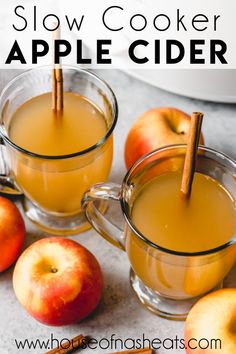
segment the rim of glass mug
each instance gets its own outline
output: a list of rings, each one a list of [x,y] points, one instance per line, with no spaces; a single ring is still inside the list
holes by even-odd
[[[203,251],[193,252],[183,252],[171,250],[164,247],[158,245],[154,243],[149,240],[135,227],[130,218],[128,209],[128,205],[125,200],[124,196],[124,192],[132,175],[132,174],[143,161],[159,152],[172,149],[182,148],[186,148],[186,144],[175,144],[169,145],[157,149],[151,152],[146,154],[136,161],[133,166],[129,169],[124,178],[122,183],[121,190],[121,195],[120,202],[123,214],[128,225],[135,234],[139,238],[150,246],[160,251],[174,255],[179,256],[184,256],[188,257],[193,256],[202,256],[212,254],[220,251],[236,243],[236,234],[232,236],[232,238],[226,243],[215,248]],[[221,159],[225,160],[226,159],[235,170],[236,172],[236,161],[229,157],[229,156],[214,149],[203,146],[199,146],[199,150],[208,152],[216,156]]]
[[[104,143],[109,137],[112,133],[116,125],[118,117],[118,106],[116,97],[114,93],[109,84],[108,85],[105,81],[95,74],[85,69],[84,69],[69,65],[63,65],[62,68],[71,70],[75,70],[79,72],[86,73],[90,77],[95,79],[107,89],[111,94],[113,107],[112,105],[112,122],[110,127],[104,136],[94,145],[88,148],[75,153],[63,155],[45,155],[34,153],[23,148],[14,143],[10,139],[5,133],[3,127],[3,122],[0,123],[0,135],[4,141],[5,141],[11,146],[22,153],[37,158],[51,160],[66,159],[76,157],[90,152],[94,150],[100,146],[104,144]],[[9,90],[13,84],[15,84],[19,79],[23,78],[29,74],[29,73],[39,71],[43,69],[53,69],[49,64],[44,66],[40,66],[36,68],[30,69],[25,71],[14,78],[5,86],[0,95],[0,107],[2,104],[3,97],[7,90]]]

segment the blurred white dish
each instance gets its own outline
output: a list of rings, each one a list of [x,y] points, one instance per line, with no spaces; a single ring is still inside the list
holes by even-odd
[[[125,71],[135,77],[155,86],[171,92],[193,98],[218,102],[232,103],[236,103],[236,70],[226,69],[210,69],[212,70],[204,69],[197,69],[193,70],[189,69],[163,69],[149,70],[145,69],[133,70],[125,70]]]

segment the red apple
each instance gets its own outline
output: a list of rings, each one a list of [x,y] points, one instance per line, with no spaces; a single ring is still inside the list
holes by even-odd
[[[186,354],[206,354],[210,353],[231,354],[236,353],[236,289],[229,288],[227,289],[223,289],[210,293],[199,300],[192,308],[188,315],[185,326],[185,338]]]
[[[188,133],[190,125],[190,121],[191,117],[187,114],[175,108],[162,107],[164,108],[155,108],[144,113],[140,116],[131,128],[126,140],[125,147],[125,162],[128,169],[143,155],[156,149],[167,145],[178,144],[186,144],[188,139]],[[200,139],[200,144],[203,144],[203,135]]]
[[[28,312],[32,316],[37,320],[45,324],[58,326],[65,325],[80,321],[91,313],[96,307],[101,297],[103,286],[103,276],[98,262],[92,253],[82,246],[73,240],[57,237],[42,239],[34,243],[24,251],[18,260],[15,267],[13,277],[13,285],[16,296],[21,304]]]
[[[23,245],[25,237],[25,228],[24,221],[19,211],[15,205],[9,200],[3,197],[0,197],[0,248],[1,252],[0,257],[0,272],[5,270],[12,265],[19,255]]]

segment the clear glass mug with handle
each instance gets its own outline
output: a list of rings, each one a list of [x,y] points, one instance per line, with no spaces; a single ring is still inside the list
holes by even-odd
[[[151,242],[134,227],[130,215],[133,202],[137,193],[141,186],[159,174],[171,171],[182,170],[187,146],[181,145],[172,145],[157,150],[145,156],[130,169],[126,175],[121,186],[112,183],[98,184],[85,193],[82,202],[82,206],[91,225],[107,240],[127,253],[130,263],[130,283],[134,293],[144,307],[163,318],[181,320],[185,319],[192,305],[202,296],[206,293],[222,286],[222,281],[229,272],[235,262],[236,240],[233,234],[230,241],[217,248],[195,253],[179,252],[161,247]],[[214,178],[229,192],[235,202],[236,194],[236,162],[221,153],[206,147],[199,147],[198,152],[197,171]],[[124,219],[124,230],[114,225],[115,221],[110,221],[97,210],[97,204],[100,200],[107,201],[115,201],[119,203]]]
[[[0,176],[1,192],[6,194],[17,195],[23,195],[23,205],[25,214],[32,222],[45,231],[53,234],[64,235],[79,233],[90,227],[81,209],[81,200],[85,191],[95,183],[106,181],[110,172],[113,156],[113,133],[117,120],[118,110],[116,98],[109,85],[93,73],[79,68],[68,66],[63,66],[63,82],[65,91],[75,93],[85,97],[93,103],[103,114],[107,124],[107,131],[100,141],[85,150],[59,156],[47,155],[40,155],[16,145],[10,135],[11,119],[16,109],[33,97],[46,93],[51,92],[52,83],[51,78],[51,66],[46,66],[27,71],[14,78],[3,90],[0,96],[0,128],[2,167],[0,171],[5,173]],[[104,210],[104,203],[100,203],[100,209]],[[42,138],[43,132],[39,132],[39,139]]]

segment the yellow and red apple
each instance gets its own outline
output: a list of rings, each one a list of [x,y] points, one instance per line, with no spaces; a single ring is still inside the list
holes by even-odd
[[[163,146],[175,144],[186,144],[188,140],[188,134],[191,118],[188,114],[175,108],[165,107],[155,108],[144,113],[139,117],[131,128],[127,137],[125,145],[125,159],[126,167],[129,168],[143,155]],[[200,144],[204,143],[202,134],[201,136]]]
[[[187,318],[185,326],[185,338],[186,354],[206,354],[210,353],[231,354],[236,353],[236,288],[225,288],[208,294],[199,300],[190,311]]]
[[[9,200],[3,197],[0,197],[0,251],[1,249],[0,258],[0,272],[5,270],[12,265],[19,255],[23,245],[25,237],[25,228],[24,221],[19,211],[15,205]]]
[[[58,326],[78,322],[86,317],[95,309],[99,302],[102,294],[103,286],[103,278],[100,266],[94,255],[85,248],[73,240],[57,237],[42,239],[34,243],[25,250],[17,261],[14,271],[13,278],[13,285],[16,296],[21,304],[33,318],[45,324]]]

